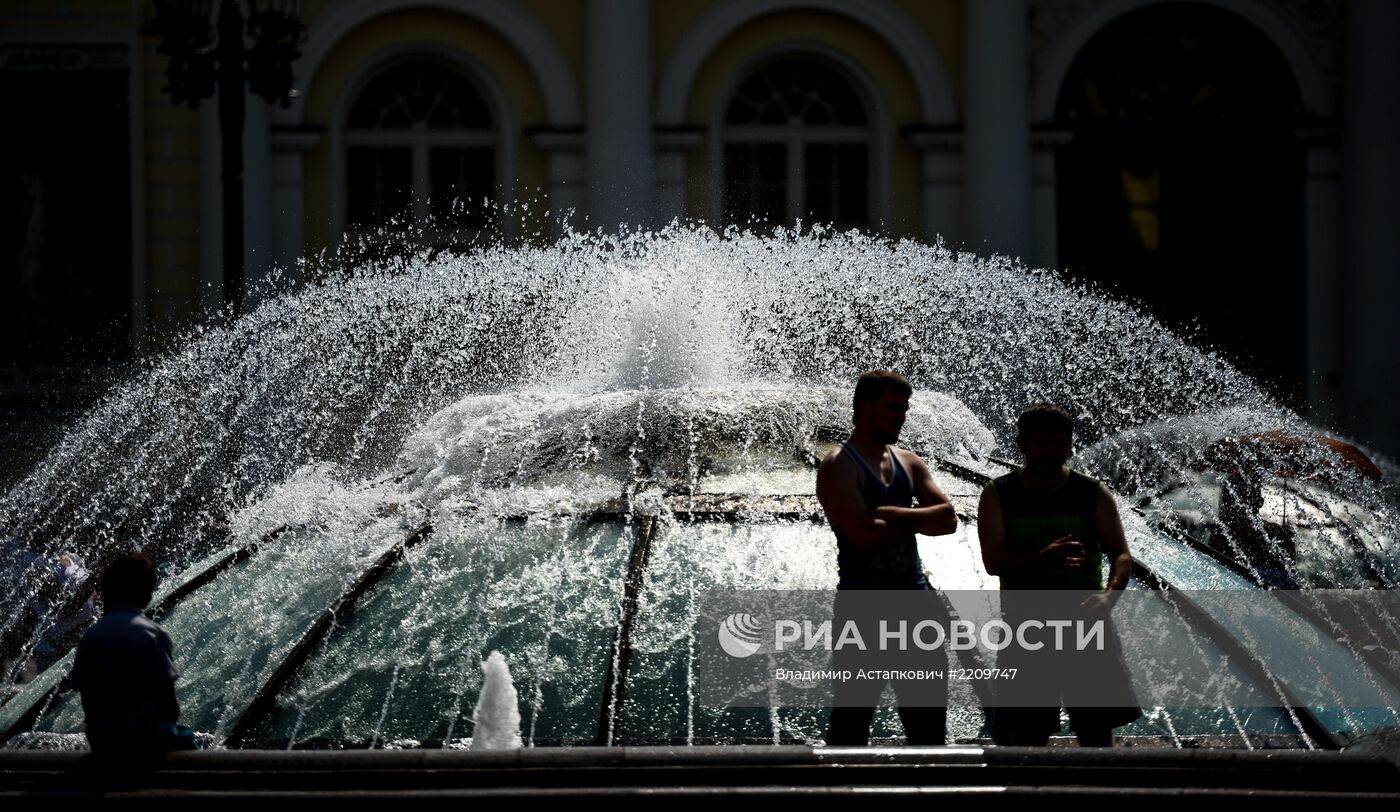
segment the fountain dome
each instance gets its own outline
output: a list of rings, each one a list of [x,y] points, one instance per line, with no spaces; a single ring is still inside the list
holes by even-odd
[[[919,539],[935,587],[956,591],[995,588],[979,563],[975,500],[987,478],[1009,470],[1010,422],[1030,399],[1061,401],[1077,416],[1078,465],[1117,487],[1138,566],[1133,589],[1255,589],[1268,582],[1197,539],[1161,501],[1206,493],[1213,483],[1193,474],[1189,450],[1241,432],[1310,428],[1244,375],[1134,310],[1049,273],[930,246],[814,231],[763,236],[678,227],[617,238],[573,235],[551,246],[408,257],[348,271],[324,283],[276,295],[244,319],[208,330],[112,391],[5,500],[0,525],[13,546],[41,556],[76,547],[91,563],[136,546],[168,564],[155,609],[176,643],[183,717],[211,744],[240,747],[459,746],[471,737],[484,659],[500,650],[514,676],[526,744],[819,741],[826,717],[819,709],[705,707],[695,696],[695,611],[700,594],[713,589],[833,589],[836,547],[813,496],[815,461],[849,429],[850,384],[863,368],[900,368],[917,386],[903,441],[929,460],[962,519],[955,536]],[[1292,707],[1288,683],[1310,679],[1306,668],[1265,664],[1262,673],[1239,667],[1273,704],[1205,710],[1158,706],[1126,732],[1177,744],[1198,737],[1327,746],[1397,720],[1394,701],[1368,709]],[[1334,521],[1313,542],[1342,552],[1308,567],[1309,585],[1395,589],[1397,525],[1392,481],[1347,482],[1345,510],[1319,496]],[[0,708],[12,746],[80,742],[81,708],[59,685],[67,661],[61,658]],[[1396,676],[1391,665],[1318,635],[1317,645],[1393,696]],[[967,740],[986,734],[978,697],[954,690],[949,734]],[[1358,585],[1344,573],[1352,529],[1364,525],[1370,580]],[[32,599],[33,558],[8,572],[7,611]],[[1201,657],[1227,659],[1233,642],[1198,624],[1191,639]],[[895,714],[882,708],[876,734],[899,735]],[[1265,617],[1254,634],[1297,633]],[[1258,461],[1259,478],[1271,481],[1270,460]]]

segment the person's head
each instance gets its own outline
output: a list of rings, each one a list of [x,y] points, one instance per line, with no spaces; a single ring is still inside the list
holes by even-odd
[[[1068,460],[1072,449],[1073,419],[1067,411],[1057,404],[1042,401],[1030,404],[1017,419],[1017,444],[1022,454],[1027,468],[1034,472],[1047,475],[1058,472]]]
[[[876,370],[863,373],[858,379],[853,398],[853,422],[857,428],[868,430],[878,442],[888,444],[897,441],[903,425],[913,391],[912,385],[901,374],[886,370]]]
[[[156,573],[152,560],[143,555],[131,553],[123,555],[109,564],[103,574],[99,587],[104,603],[108,607],[119,604],[130,605],[145,608],[151,600],[156,584]]]

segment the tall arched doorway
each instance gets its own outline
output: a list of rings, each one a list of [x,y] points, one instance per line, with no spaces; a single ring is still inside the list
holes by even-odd
[[[1294,135],[1300,98],[1289,67],[1276,46],[1253,25],[1234,14],[1204,3],[1176,2],[1155,5],[1127,14],[1104,27],[1080,52],[1060,89],[1056,120],[1074,136],[1057,154],[1060,265],[1118,295],[1134,300],[1176,328],[1187,330],[1292,402],[1301,396],[1304,351],[1303,252],[1302,238],[1303,148]]]

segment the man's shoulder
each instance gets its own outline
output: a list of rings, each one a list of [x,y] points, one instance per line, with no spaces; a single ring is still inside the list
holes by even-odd
[[[843,444],[836,444],[823,458],[818,467],[819,473],[825,473],[829,474],[840,470],[844,470],[852,467],[854,463],[849,457],[849,453]]]
[[[918,454],[912,450],[896,445],[891,445],[890,447],[898,460],[906,466],[925,466],[924,462]]]
[[[143,613],[137,612],[107,612],[91,625],[83,636],[83,640],[114,639],[138,640],[158,639],[167,635],[162,627]]]
[[[1072,491],[1088,498],[1096,499],[1104,491],[1106,486],[1098,479],[1088,474],[1072,469],[1068,469],[1068,479],[1067,483]]]

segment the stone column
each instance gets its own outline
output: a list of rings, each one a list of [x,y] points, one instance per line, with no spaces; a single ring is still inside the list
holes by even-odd
[[[652,142],[652,81],[650,0],[588,0],[586,16],[586,98],[585,159],[589,201],[587,226],[612,230],[622,223],[652,226],[654,178]]]
[[[656,186],[654,201],[655,212],[653,224],[659,227],[667,225],[674,219],[686,220],[686,174],[687,154],[705,142],[704,129],[696,127],[671,127],[658,130],[655,137],[657,156],[655,168]]]
[[[941,238],[948,247],[959,248],[964,238],[963,197],[963,155],[964,137],[962,132],[948,128],[925,127],[907,131],[908,140],[922,155],[922,194],[924,239],[931,245]]]
[[[271,117],[268,103],[245,88],[245,115],[242,150],[244,170],[243,207],[244,306],[249,309],[257,303],[252,297],[271,268],[274,260],[274,243]],[[222,138],[217,101],[215,97],[200,103],[201,142],[200,295],[202,312],[208,315],[222,308],[224,283],[221,157]]]
[[[294,282],[300,282],[305,251],[304,224],[304,166],[306,153],[320,143],[324,132],[320,126],[296,126],[274,125],[272,132],[272,190],[274,263],[282,267],[285,273]]]
[[[1032,224],[1033,231],[1032,252],[1026,259],[1028,265],[1043,268],[1058,268],[1058,248],[1057,149],[1071,141],[1072,133],[1066,130],[1043,129],[1036,132],[1033,138],[1032,179]]]
[[[1304,215],[1305,266],[1304,270],[1306,397],[1309,416],[1314,421],[1328,426],[1336,423],[1343,371],[1341,297],[1339,268],[1341,256],[1340,235],[1340,187],[1341,161],[1336,130],[1302,130],[1297,134],[1305,146]]]
[[[272,158],[270,110],[267,102],[248,91],[245,99],[244,166],[244,305],[250,310],[257,305],[265,281],[275,264],[274,249]]]
[[[200,105],[200,198],[199,227],[200,259],[199,292],[201,319],[212,318],[223,306],[222,213],[220,162],[221,139],[217,105],[206,102]]]
[[[968,249],[980,253],[994,252],[1029,259],[1031,248],[1031,177],[1029,103],[1028,16],[1025,0],[979,0],[965,4],[965,157],[964,194],[966,223],[965,244]]]
[[[551,238],[559,238],[567,227],[582,230],[595,223],[584,219],[589,201],[585,199],[585,181],[583,163],[584,137],[579,128],[556,128],[538,127],[529,132],[532,142],[548,154],[549,198],[550,202],[549,225]]]
[[[1396,417],[1400,394],[1400,226],[1400,150],[1400,94],[1395,91],[1400,72],[1400,4],[1389,0],[1349,0],[1345,7],[1343,174],[1343,341],[1342,414],[1344,423],[1361,441],[1391,455],[1400,455],[1400,421]]]

